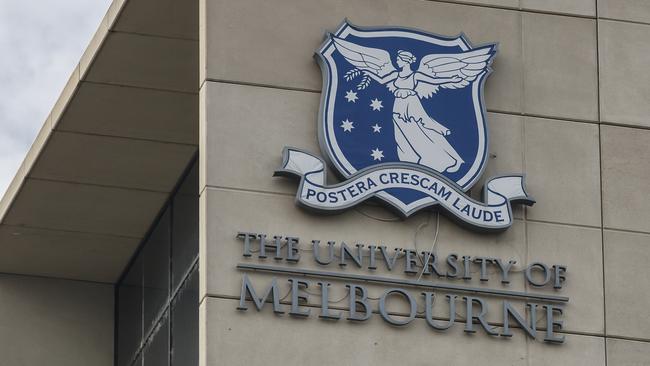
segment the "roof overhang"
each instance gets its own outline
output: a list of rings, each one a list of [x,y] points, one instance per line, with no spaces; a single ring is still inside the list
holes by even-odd
[[[198,1],[114,0],[5,194],[0,203],[0,272],[106,282],[116,281],[174,188],[181,175],[198,151],[198,70],[199,66],[198,23]]]

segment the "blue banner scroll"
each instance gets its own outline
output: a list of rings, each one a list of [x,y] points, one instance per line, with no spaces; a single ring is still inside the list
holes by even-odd
[[[287,147],[283,151],[283,166],[275,172],[275,176],[297,177],[301,179],[296,199],[299,204],[305,207],[322,212],[338,212],[364,201],[372,197],[378,197],[400,211],[406,217],[420,209],[430,206],[438,205],[452,218],[474,229],[484,231],[500,231],[510,227],[513,221],[511,203],[522,203],[530,206],[536,202],[526,193],[523,175],[512,175],[493,178],[486,183],[483,190],[483,202],[477,201],[468,196],[454,183],[435,171],[419,165],[407,163],[387,163],[375,165],[356,173],[343,182],[327,186],[325,164],[322,159],[307,152]],[[406,205],[397,200],[392,200],[390,195],[381,193],[387,189],[406,189],[424,193],[423,198]]]

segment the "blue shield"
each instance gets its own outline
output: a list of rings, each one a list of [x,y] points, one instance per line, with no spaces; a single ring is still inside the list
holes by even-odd
[[[487,146],[486,114],[483,98],[483,85],[491,71],[490,65],[497,48],[495,44],[473,47],[463,35],[449,38],[403,28],[360,28],[345,22],[335,33],[330,34],[316,54],[324,77],[319,126],[320,146],[331,165],[346,179],[358,172],[382,164],[404,164],[434,171],[456,184],[460,190],[467,191],[480,177],[486,164]],[[412,189],[396,188],[385,190],[377,195],[407,215],[422,207],[435,203],[431,197]]]

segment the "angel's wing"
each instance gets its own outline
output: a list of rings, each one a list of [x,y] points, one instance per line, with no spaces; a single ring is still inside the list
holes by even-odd
[[[381,49],[366,47],[332,36],[333,42],[336,48],[350,64],[361,70],[370,72],[380,77],[383,77],[395,71],[396,70],[392,63],[389,52]]]
[[[463,88],[468,85],[480,75],[487,71],[488,67],[495,52],[494,45],[484,47],[465,52],[454,54],[432,54],[422,57],[418,71],[432,78],[460,78],[461,80],[457,82],[434,85],[421,82],[416,86],[416,91],[420,97],[427,98],[438,91],[439,87],[453,89]]]

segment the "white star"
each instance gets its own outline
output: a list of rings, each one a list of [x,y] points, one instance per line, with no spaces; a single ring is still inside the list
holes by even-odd
[[[376,98],[372,100],[370,106],[371,106],[373,111],[380,111],[382,107],[383,109],[382,101]]]
[[[346,94],[345,98],[346,98],[348,102],[356,102],[357,98],[358,100],[357,93],[351,90],[349,91],[347,91]]]
[[[376,123],[375,125],[371,126],[373,130],[373,133],[379,133],[382,131],[380,131],[382,127],[381,127]]]
[[[346,132],[351,132],[351,131],[354,127],[352,122],[347,119],[343,121],[340,127]]]
[[[373,158],[373,160],[377,160],[381,161],[382,158],[384,158],[383,153],[383,151],[382,151],[377,148],[375,149],[373,149],[371,155]]]

